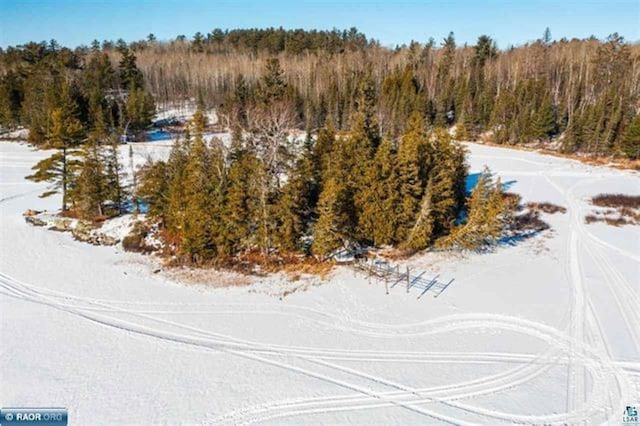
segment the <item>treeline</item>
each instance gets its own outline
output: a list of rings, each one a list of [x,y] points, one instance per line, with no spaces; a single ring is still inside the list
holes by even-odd
[[[50,64],[53,57],[75,76],[74,92],[86,93],[79,101],[81,118],[88,111],[86,89],[82,83],[93,56],[106,54],[113,65],[121,63],[125,52],[137,55],[139,68],[145,78],[145,87],[160,102],[180,101],[189,98],[204,97],[209,105],[219,109],[226,125],[235,120],[229,114],[242,113],[259,102],[257,89],[263,69],[275,56],[284,70],[289,99],[301,128],[318,129],[329,118],[339,130],[349,130],[355,112],[359,82],[367,72],[374,82],[376,116],[381,134],[396,137],[401,133],[410,113],[419,110],[429,127],[456,126],[456,139],[482,139],[501,144],[543,143],[570,153],[581,152],[597,155],[614,155],[638,158],[640,151],[638,137],[638,107],[640,88],[640,47],[628,43],[615,33],[602,42],[596,38],[553,41],[548,29],[539,40],[522,46],[499,50],[490,36],[480,36],[474,46],[458,45],[452,33],[440,45],[431,39],[425,43],[414,42],[392,49],[382,47],[354,29],[325,31],[271,29],[217,30],[160,42],[151,34],[148,39],[128,44],[121,40],[98,42],[73,50],[60,48],[54,43],[33,43],[0,51],[0,124],[6,127],[22,124],[35,129],[34,140],[44,133],[47,114],[42,112],[45,95],[34,94],[33,86],[44,88],[55,73]],[[116,77],[109,87],[122,86]],[[114,122],[123,122],[112,112]]]
[[[149,163],[141,173],[138,195],[149,202],[149,216],[160,224],[165,241],[179,259],[196,264],[232,262],[239,253],[258,251],[266,258],[274,253],[304,253],[325,256],[340,248],[352,248],[357,245],[390,245],[411,251],[424,249],[436,243],[442,247],[458,246],[461,237],[469,249],[477,249],[500,238],[504,213],[501,185],[485,173],[470,198],[468,221],[462,219],[466,204],[465,184],[467,176],[464,148],[442,131],[431,132],[419,111],[411,114],[403,132],[398,138],[382,137],[376,116],[374,82],[366,75],[358,86],[357,107],[348,132],[337,132],[330,118],[315,134],[307,133],[304,143],[293,141],[286,125],[288,104],[285,78],[276,61],[270,63],[257,85],[260,100],[246,121],[235,115],[233,139],[229,150],[216,138],[208,142],[203,138],[204,114],[198,109],[186,135],[175,143],[167,160]]]
[[[148,218],[158,225],[169,251],[185,262],[200,264],[233,262],[239,254],[258,251],[267,259],[274,253],[316,254],[323,257],[340,248],[360,245],[393,246],[410,251],[436,246],[478,249],[500,238],[506,217],[500,183],[492,181],[487,172],[467,200],[465,151],[444,129],[434,129],[418,107],[409,113],[398,134],[380,132],[379,98],[371,67],[359,75],[349,130],[338,130],[330,114],[319,129],[309,129],[302,144],[292,131],[302,123],[292,89],[278,59],[269,60],[251,92],[234,91],[228,108],[222,110],[234,135],[230,146],[224,146],[219,139],[205,140],[205,103],[201,96],[195,117],[175,143],[167,160],[148,163],[138,174],[130,163],[131,180],[125,182],[119,150],[121,133],[135,122],[134,117],[146,117],[146,122],[139,121],[139,130],[147,127],[153,105],[148,99],[143,77],[130,50],[122,50],[117,71],[111,68],[105,54],[95,49],[88,59],[88,66],[79,70],[59,61],[70,52],[51,48],[31,67],[35,70],[49,65],[59,86],[39,104],[43,110],[43,145],[56,151],[36,165],[30,179],[52,183],[43,196],[62,193],[62,214],[94,220],[121,214],[128,200],[134,209],[139,200],[148,204]]]
[[[96,48],[86,52],[60,47],[54,40],[49,43],[30,43],[19,48],[10,48],[0,54],[2,69],[0,81],[0,125],[7,128],[23,125],[29,129],[29,141],[37,145],[48,145],[54,126],[54,115],[64,108],[77,121],[81,129],[74,136],[75,143],[82,142],[90,132],[101,126],[108,132],[131,133],[141,133],[150,125],[155,112],[155,102],[152,95],[145,87],[143,74],[137,66],[134,51],[125,46],[118,49],[119,60],[114,66],[108,54]]]
[[[298,54],[312,52],[342,53],[347,50],[361,50],[377,42],[371,40],[367,40],[366,36],[353,27],[348,30],[340,30],[334,29],[329,31],[296,29],[292,30],[287,30],[280,28],[224,30],[217,28],[206,34],[196,33],[191,40],[190,46],[193,51],[201,53],[231,53],[244,52],[254,54],[265,52],[272,54],[284,53],[289,54]],[[150,34],[140,47],[144,47],[156,41],[154,35]],[[176,42],[187,43],[186,36],[182,35],[176,38]]]
[[[381,133],[398,136],[411,111],[418,110],[430,126],[457,126],[459,139],[483,138],[494,143],[515,144],[543,143],[568,153],[581,152],[597,155],[613,155],[639,158],[638,140],[627,131],[637,117],[640,88],[640,47],[628,44],[616,34],[603,41],[597,39],[553,41],[547,32],[539,41],[500,51],[490,37],[480,36],[474,46],[458,45],[452,33],[440,45],[431,40],[423,44],[415,42],[395,49],[384,48],[375,43],[338,53],[327,50],[308,50],[295,54],[284,51],[276,55],[286,73],[291,98],[303,127],[319,128],[328,116],[340,131],[349,129],[354,111],[358,82],[369,69],[377,92],[376,111]],[[202,92],[211,103],[224,111],[252,101],[263,67],[275,55],[268,49],[253,51],[226,49],[218,54],[212,46],[202,53],[193,48],[193,41],[165,43],[146,43],[138,52],[141,68],[148,79],[150,89],[163,101],[191,98]]]
[[[125,204],[135,187],[124,182],[124,168],[119,157],[119,148],[123,134],[143,132],[150,124],[155,112],[154,98],[144,87],[144,77],[137,67],[135,55],[129,48],[120,49],[121,59],[115,70],[106,54],[95,49],[87,57],[80,57],[75,53],[52,42],[48,45],[30,44],[19,50],[13,50],[6,53],[17,58],[15,67],[8,71],[2,82],[5,96],[0,113],[4,125],[25,124],[29,130],[29,141],[43,148],[53,149],[54,153],[34,166],[30,180],[50,182],[50,187],[42,196],[62,193],[61,213],[93,220],[121,214]],[[12,88],[7,91],[7,82],[11,82]]]

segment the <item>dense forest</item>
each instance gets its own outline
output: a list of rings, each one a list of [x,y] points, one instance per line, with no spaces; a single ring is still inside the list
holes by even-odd
[[[215,30],[207,34],[196,33],[191,39],[180,35],[173,41],[158,41],[152,34],[145,40],[128,44],[123,41],[94,41],[90,47],[62,48],[54,41],[7,48],[0,52],[0,125],[10,127],[22,124],[31,128],[33,142],[43,142],[46,125],[46,113],[56,95],[43,93],[45,88],[56,91],[57,80],[66,80],[78,105],[80,119],[86,123],[100,91],[125,88],[133,84],[153,95],[156,103],[203,97],[208,105],[217,107],[226,124],[245,118],[248,111],[259,101],[258,84],[266,64],[276,58],[283,69],[288,101],[295,114],[294,126],[304,129],[319,129],[329,117],[339,131],[351,126],[360,79],[367,73],[373,80],[376,97],[376,116],[381,134],[397,138],[412,112],[418,111],[430,126],[442,127],[456,125],[458,139],[484,138],[499,144],[521,144],[551,141],[565,152],[581,152],[598,155],[640,156],[637,144],[640,83],[640,46],[627,43],[615,33],[606,39],[553,40],[548,28],[536,42],[500,50],[490,37],[481,35],[474,46],[457,45],[453,33],[439,44],[431,39],[425,43],[412,42],[394,49],[386,48],[356,30],[311,31],[273,29]],[[148,121],[143,104],[152,102],[135,91],[130,109],[132,130],[136,131]],[[110,123],[125,126],[123,108],[111,104]],[[137,61],[138,68],[131,73],[113,72],[108,65],[122,67]],[[144,89],[134,82],[143,80]]]
[[[261,30],[219,30],[162,43],[151,34],[147,40],[132,43],[104,41],[72,49],[59,46],[55,41],[12,47],[0,51],[0,127],[27,126],[31,143],[56,150],[53,155],[37,164],[31,179],[53,183],[51,192],[62,192],[62,212],[93,220],[122,213],[123,203],[144,201],[170,252],[179,259],[196,264],[228,261],[243,252],[328,254],[341,247],[358,245],[391,246],[410,251],[432,247],[478,249],[499,239],[511,213],[500,183],[486,170],[471,193],[466,192],[467,171],[464,148],[456,141],[480,138],[500,144],[547,144],[565,152],[640,158],[640,49],[615,34],[602,41],[595,39],[553,41],[548,30],[534,43],[499,51],[491,37],[481,35],[474,46],[458,46],[452,33],[440,45],[431,40],[388,49],[353,29],[346,31]],[[175,142],[168,160],[151,162],[139,171],[130,170],[133,182],[123,180],[124,167],[118,153],[122,134],[141,138],[152,121],[156,103],[171,103],[196,98],[198,111]],[[221,125],[233,133],[230,147],[215,138],[206,140],[206,109],[215,108]],[[306,130],[303,144],[293,136],[293,129]]]
[[[481,173],[470,196],[466,191],[467,171],[464,148],[443,131],[429,131],[423,116],[418,111],[411,114],[401,135],[395,140],[379,134],[372,79],[366,77],[360,82],[352,124],[348,132],[338,133],[330,119],[314,138],[310,132],[302,145],[290,139],[281,127],[261,124],[279,120],[287,96],[282,72],[274,61],[266,70],[258,84],[261,102],[252,113],[258,123],[245,128],[237,127],[228,150],[218,138],[206,143],[202,135],[206,124],[202,108],[198,109],[186,135],[175,141],[168,160],[149,163],[142,171],[137,194],[150,203],[149,216],[162,225],[164,239],[173,245],[173,253],[195,264],[231,260],[240,253],[257,252],[267,258],[273,253],[310,253],[323,257],[341,248],[353,249],[357,245],[396,247],[408,253],[435,245],[440,248],[482,249],[500,240],[511,211],[499,180],[494,181],[488,169]]]

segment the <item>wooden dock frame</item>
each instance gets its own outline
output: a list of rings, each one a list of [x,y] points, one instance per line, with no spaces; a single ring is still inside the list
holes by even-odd
[[[355,271],[361,271],[367,274],[369,285],[373,277],[384,281],[386,294],[389,294],[389,290],[395,287],[402,282],[406,282],[406,294],[414,287],[422,292],[416,298],[419,299],[429,291],[435,292],[434,297],[438,297],[444,292],[447,287],[453,283],[453,279],[446,283],[438,280],[439,274],[434,275],[431,279],[426,279],[422,277],[426,274],[425,270],[416,275],[411,275],[411,268],[407,265],[404,272],[400,272],[400,265],[393,266],[389,262],[373,258],[370,261],[365,258],[357,259],[353,264]],[[392,282],[391,286],[388,285]]]

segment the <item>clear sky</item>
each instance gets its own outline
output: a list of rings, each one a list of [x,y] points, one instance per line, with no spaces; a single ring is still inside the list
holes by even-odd
[[[72,47],[98,40],[123,38],[127,41],[140,40],[152,32],[160,40],[170,39],[180,34],[190,37],[198,31],[206,34],[216,27],[225,28],[275,27],[317,29],[345,28],[356,26],[359,30],[389,46],[416,40],[423,42],[433,36],[438,42],[450,31],[454,31],[458,43],[474,43],[478,35],[487,34],[496,39],[500,47],[519,44],[540,38],[546,26],[550,27],[554,39],[595,36],[602,38],[611,33],[618,32],[630,41],[640,41],[640,0],[483,0],[446,0],[382,1],[346,0],[340,1],[276,0],[272,1],[134,0],[0,0],[0,46],[16,45],[31,41],[56,39],[59,43]]]

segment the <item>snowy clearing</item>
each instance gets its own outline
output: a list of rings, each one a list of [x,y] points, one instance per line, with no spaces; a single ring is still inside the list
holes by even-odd
[[[585,225],[591,196],[601,193],[640,194],[638,173],[585,165],[578,162],[535,153],[469,144],[472,175],[487,165],[524,201],[547,201],[567,208],[566,214],[542,215],[552,228],[529,240],[482,255],[426,254],[404,262],[413,267],[456,279],[439,298],[422,297],[397,286],[386,296],[382,283],[373,284],[347,267],[339,267],[327,281],[281,299],[262,289],[287,285],[279,275],[245,286],[214,288],[182,284],[164,273],[153,274],[157,266],[151,258],[74,241],[71,236],[28,225],[21,214],[27,209],[56,210],[59,198],[37,198],[46,185],[23,180],[33,164],[47,154],[17,143],[0,143],[0,400],[4,406],[67,406],[71,424],[193,423],[218,424],[324,424],[367,423],[371,424],[566,423],[620,423],[624,406],[640,404],[640,226]],[[133,144],[135,164],[167,154],[171,142]]]

